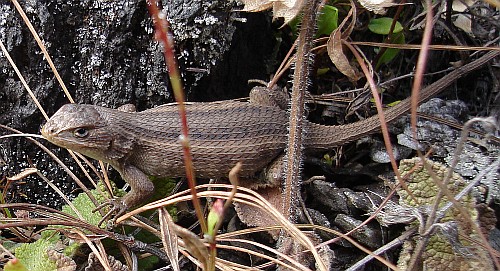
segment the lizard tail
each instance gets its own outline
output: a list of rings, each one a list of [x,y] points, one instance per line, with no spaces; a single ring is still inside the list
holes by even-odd
[[[327,126],[311,123],[307,123],[306,128],[306,138],[304,146],[306,150],[316,152],[328,150],[335,146],[343,145],[356,140],[364,136],[380,131],[380,121],[378,115],[350,124],[338,126]],[[472,71],[477,69],[495,57],[500,55],[500,51],[490,51],[481,57],[471,62],[456,69],[420,91],[418,99],[418,104],[426,101],[439,93],[449,86],[458,79]],[[384,111],[385,119],[388,124],[409,111],[411,107],[411,96],[392,107]]]

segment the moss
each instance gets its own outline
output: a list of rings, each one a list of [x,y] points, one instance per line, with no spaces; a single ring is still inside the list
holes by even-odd
[[[164,178],[149,176],[150,180],[154,183],[155,188],[155,192],[150,201],[153,201],[161,199],[166,197],[170,195],[176,186],[177,185],[177,181],[176,179],[168,178]],[[167,206],[167,210],[172,217],[174,221],[177,221],[177,210],[176,206],[170,205],[172,206]]]
[[[32,243],[26,243],[21,245],[15,249],[15,254],[18,260],[25,266],[27,270],[50,271],[57,270],[57,265],[54,261],[49,260],[47,253],[48,249],[53,249],[59,240],[59,234],[54,234],[48,235],[47,236],[43,235],[40,239]]]
[[[75,207],[80,213],[85,221],[93,225],[97,226],[100,221],[102,217],[99,212],[92,212],[96,208],[86,193],[80,193],[72,202]],[[104,184],[101,182],[98,183],[98,188],[90,191],[99,203],[103,203],[108,200],[105,196],[106,190]],[[77,217],[76,213],[67,204],[62,207],[63,212],[73,216]],[[125,193],[122,189],[117,189],[115,185],[111,181],[113,192],[116,196],[120,197],[124,195]],[[103,227],[106,225],[102,225]]]
[[[5,264],[4,269],[6,271],[28,271],[21,261],[18,260],[20,259],[15,258],[10,260]]]

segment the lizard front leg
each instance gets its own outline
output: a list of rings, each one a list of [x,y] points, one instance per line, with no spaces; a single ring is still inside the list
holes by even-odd
[[[122,201],[126,208],[134,207],[153,194],[154,190],[154,185],[151,181],[146,174],[136,167],[127,163],[120,172],[123,179],[129,184],[131,188],[130,192],[125,195],[122,199]]]
[[[154,185],[149,179],[141,170],[134,166],[129,164],[125,164],[122,168],[118,170],[122,178],[130,185],[131,189],[124,197],[117,199],[112,199],[107,203],[98,207],[98,209],[106,205],[112,205],[111,209],[104,217],[101,222],[108,218],[112,216],[117,217],[123,214],[130,208],[135,206],[139,204],[153,194],[154,190]]]

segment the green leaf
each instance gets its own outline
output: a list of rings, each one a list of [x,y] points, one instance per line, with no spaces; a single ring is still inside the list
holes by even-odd
[[[318,68],[316,72],[317,75],[320,76],[326,74],[329,70],[330,72],[330,68]]]
[[[368,27],[370,31],[377,34],[388,35],[393,21],[393,18],[387,17],[380,17],[382,18],[373,19],[370,21]],[[400,22],[396,22],[393,32],[393,33],[397,33],[402,32],[403,28]]]
[[[391,103],[388,103],[387,106],[389,107],[393,107],[400,103],[401,101],[402,100],[398,100]]]
[[[377,70],[379,66],[383,64],[389,63],[391,61],[396,57],[400,50],[399,49],[391,48],[387,48],[383,54],[381,56],[378,61],[376,65]],[[393,44],[403,44],[405,43],[405,39],[403,33],[398,33],[400,34],[395,34],[391,35],[391,40]]]
[[[317,37],[321,35],[325,35],[329,36],[338,26],[338,9],[335,7],[329,5],[325,5],[321,11],[318,20],[317,24],[318,28],[316,34]]]
[[[317,37],[321,35],[325,35],[329,36],[338,26],[338,9],[335,7],[329,5],[325,5],[320,12],[320,15],[318,16],[317,23],[318,28],[315,35]],[[301,14],[291,20],[288,24],[295,38],[298,34],[298,33],[302,19],[302,15]]]
[[[331,157],[329,154],[325,154],[323,157],[324,161],[330,166],[332,166],[335,159],[335,157]]]
[[[293,18],[288,24],[294,37],[296,37],[298,34],[299,24],[302,20],[302,16],[300,13],[299,15]]]

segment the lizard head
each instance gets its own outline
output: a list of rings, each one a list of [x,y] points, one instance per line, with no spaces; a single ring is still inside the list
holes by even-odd
[[[41,133],[43,137],[55,145],[75,151],[95,159],[107,161],[105,152],[110,148],[113,136],[108,130],[105,121],[95,106],[89,105],[68,104],[61,107],[47,122],[41,129]]]

